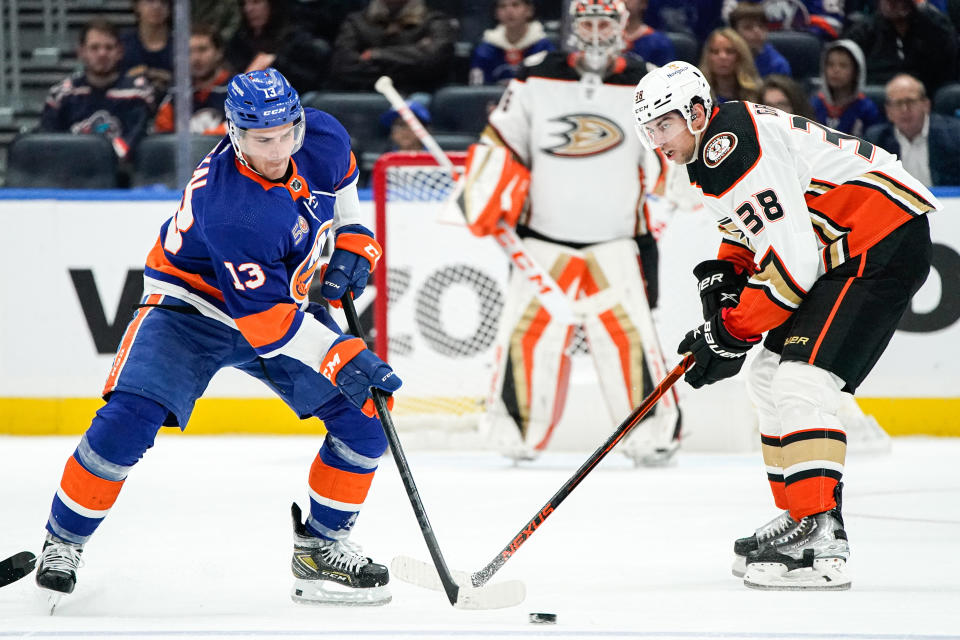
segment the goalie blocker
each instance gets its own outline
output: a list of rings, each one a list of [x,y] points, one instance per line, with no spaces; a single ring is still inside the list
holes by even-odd
[[[530,183],[530,172],[506,147],[484,144],[474,144],[469,147],[465,169],[464,186],[459,203],[471,232],[477,236],[492,235],[501,219],[512,227],[516,224],[526,204]]]

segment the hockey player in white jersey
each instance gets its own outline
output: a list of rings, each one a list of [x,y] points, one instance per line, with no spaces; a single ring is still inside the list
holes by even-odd
[[[845,568],[850,549],[841,514],[840,494],[846,449],[846,432],[839,417],[845,392],[853,394],[886,348],[905,309],[929,273],[931,250],[927,213],[940,208],[935,198],[894,156],[865,141],[771,107],[740,101],[713,106],[710,87],[696,67],[676,61],[647,75],[636,87],[634,106],[638,134],[649,149],[660,149],[669,160],[686,168],[690,183],[700,192],[705,209],[716,217],[722,236],[717,258],[700,263],[695,269],[706,321],[685,335],[677,351],[694,353],[696,362],[684,379],[696,388],[737,374],[749,350],[767,336],[748,373],[748,388],[759,412],[763,458],[775,505],[784,511],[750,536],[735,541],[735,571],[748,587],[775,589],[846,589],[852,582]]]
[[[550,315],[521,274],[513,273],[498,336],[497,371],[485,415],[505,454],[516,459],[532,459],[547,447],[563,412],[570,368],[570,349],[577,325],[583,325],[607,407],[596,411],[596,423],[583,426],[601,436],[617,425],[666,373],[649,307],[655,304],[657,293],[657,247],[649,230],[645,196],[651,167],[660,167],[654,153],[646,151],[632,133],[633,121],[628,99],[647,68],[639,58],[621,58],[623,28],[627,15],[622,2],[581,1],[571,3],[573,54],[548,53],[531,62],[508,87],[479,143],[468,154],[463,205],[471,229],[477,236],[492,233],[501,218],[515,224],[528,249],[565,292],[574,316],[573,323]],[[675,395],[662,401],[654,415],[637,428],[622,450],[638,464],[663,464],[678,448],[680,423]]]

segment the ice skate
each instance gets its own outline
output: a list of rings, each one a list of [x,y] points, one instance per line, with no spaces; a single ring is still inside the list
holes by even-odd
[[[299,603],[321,605],[385,605],[393,598],[388,587],[389,575],[387,567],[376,563],[361,554],[359,549],[345,541],[329,540],[311,535],[301,521],[301,510],[295,502],[292,506],[292,514],[294,525],[294,549],[291,566],[295,579],[290,598]]]
[[[620,451],[633,462],[635,467],[663,467],[671,464],[680,447],[681,417],[677,410],[660,415],[655,415],[640,422],[620,444]]]
[[[771,541],[781,537],[798,524],[790,515],[786,509],[773,519],[755,530],[754,534],[735,540],[734,546],[735,560],[732,567],[732,572],[735,577],[743,578],[746,570],[746,558],[749,553],[758,551],[762,547],[768,546]]]
[[[850,588],[851,580],[846,571],[846,562],[849,556],[849,546],[839,509],[832,510],[805,517],[785,534],[771,541],[768,545],[748,554],[746,559],[745,586],[757,589],[782,590],[841,590]]]
[[[81,554],[84,546],[63,541],[48,533],[45,540],[42,552],[37,562],[36,577],[36,583],[42,590],[42,596],[46,598],[46,603],[49,607],[51,616],[63,595],[72,593],[75,587],[77,570],[82,564]]]
[[[479,429],[482,436],[490,445],[494,449],[507,458],[513,461],[514,465],[535,460],[539,456],[539,452],[525,442],[515,422],[502,410],[492,409],[481,415],[479,422]]]

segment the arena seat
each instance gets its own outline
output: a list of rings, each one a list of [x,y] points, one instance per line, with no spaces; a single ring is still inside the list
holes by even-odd
[[[135,151],[134,169],[131,179],[131,186],[136,187],[155,184],[160,184],[172,189],[181,189],[184,185],[178,183],[176,171],[177,138],[176,134],[159,134],[146,137]],[[191,171],[203,158],[221,140],[219,136],[192,135],[191,144]]]
[[[665,34],[670,40],[674,47],[677,59],[695,65],[699,64],[699,54],[700,46],[697,40],[690,34],[679,32],[665,32]]]
[[[16,138],[8,149],[7,187],[75,189],[110,189],[118,186],[117,158],[110,142],[104,137],[97,135],[80,135],[68,133],[38,133],[24,134]]]
[[[793,78],[797,80],[802,80],[806,78],[819,76],[821,42],[815,35],[806,32],[792,31],[769,31],[768,36],[768,42],[780,53],[785,57],[790,64]]]
[[[375,92],[335,92],[319,91],[306,94],[302,99],[303,105],[325,111],[337,119],[348,131],[356,146],[365,151],[375,152],[385,149],[387,144],[387,133],[381,126],[380,117],[391,108],[386,98]]]
[[[863,87],[863,92],[865,96],[873,101],[876,104],[882,123],[887,121],[885,106],[885,87],[881,84],[868,84]]]
[[[954,117],[960,117],[960,83],[954,82],[942,86],[936,91],[932,101],[933,105],[932,110],[943,115]]]
[[[463,133],[437,133],[432,135],[440,147],[445,151],[466,151],[470,145],[478,141],[478,136],[473,134]]]
[[[432,128],[437,132],[479,135],[486,125],[489,112],[499,101],[505,89],[503,85],[487,85],[483,86],[447,86],[436,91],[431,102]]]

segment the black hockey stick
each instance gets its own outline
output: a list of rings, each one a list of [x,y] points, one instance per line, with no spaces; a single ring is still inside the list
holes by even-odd
[[[36,556],[32,553],[27,551],[23,551],[0,561],[0,587],[10,584],[24,577],[33,571],[36,561]]]
[[[522,602],[525,596],[525,588],[522,582],[510,581],[497,584],[482,589],[459,585],[452,575],[445,561],[421,499],[387,406],[386,394],[380,389],[371,387],[371,393],[377,413],[383,428],[404,486],[444,590],[451,604],[455,607],[465,609],[489,609],[513,606]],[[354,336],[365,339],[351,294],[347,293],[341,300],[350,331]]]
[[[562,502],[615,446],[619,442],[627,435],[694,362],[694,355],[687,353],[676,367],[668,373],[664,379],[618,427],[614,433],[603,443],[544,505],[499,553],[494,559],[481,569],[469,575],[469,583],[476,587],[481,587],[494,575],[519,548],[544,522]],[[405,571],[397,573],[401,579],[428,588],[434,588],[435,584],[425,574],[421,561],[411,558],[403,558],[399,566]],[[459,574],[464,576],[462,582],[467,583],[466,574]]]

